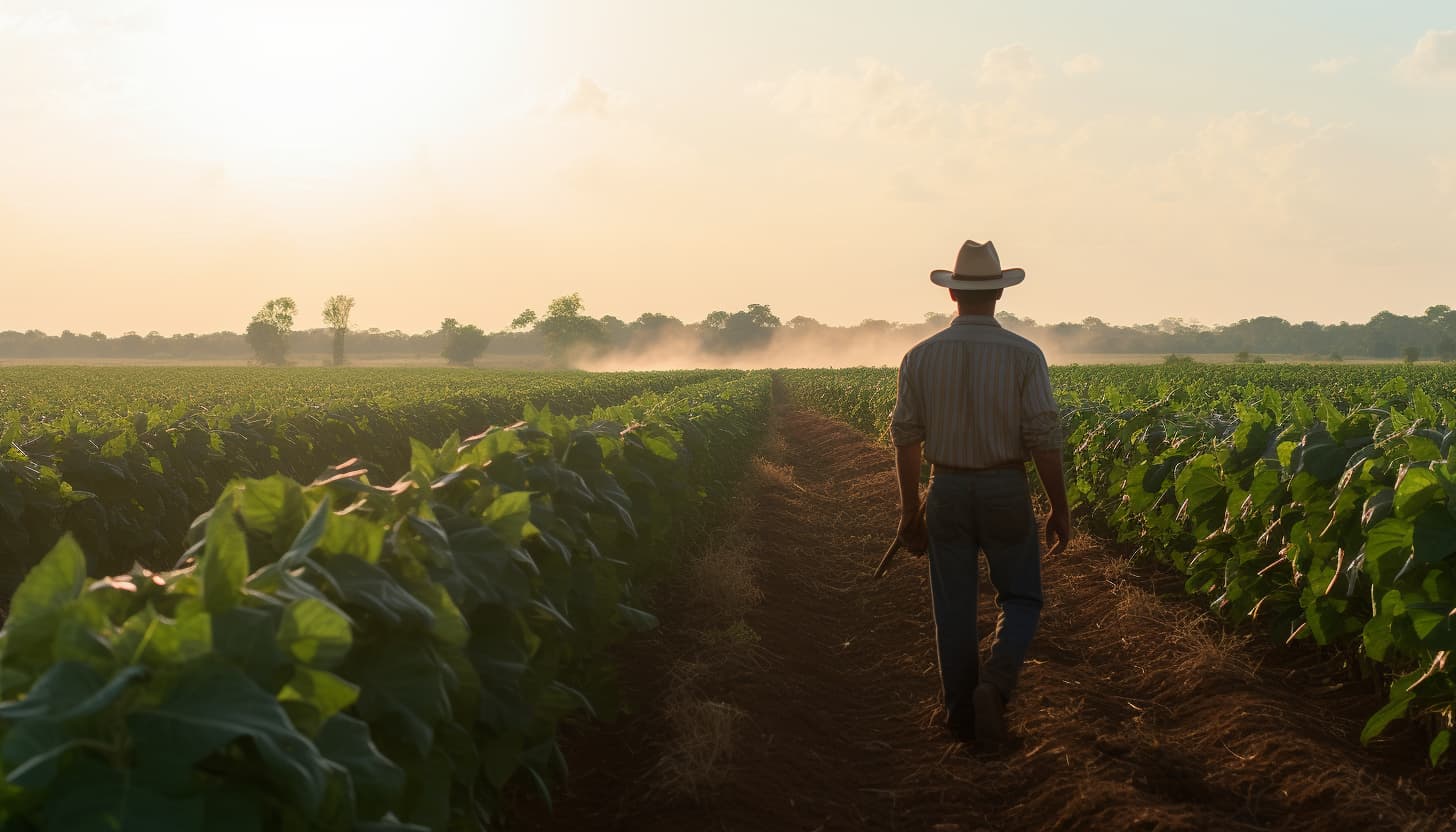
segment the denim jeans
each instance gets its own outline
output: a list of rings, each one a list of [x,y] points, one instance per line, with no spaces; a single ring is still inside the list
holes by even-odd
[[[972,724],[972,692],[982,677],[1009,700],[1037,626],[1043,602],[1040,569],[1040,549],[1026,473],[1017,469],[980,471],[937,471],[930,485],[926,506],[930,569],[937,648],[948,722],[955,727]],[[980,663],[977,619],[979,551],[985,553],[1000,614],[986,663]]]

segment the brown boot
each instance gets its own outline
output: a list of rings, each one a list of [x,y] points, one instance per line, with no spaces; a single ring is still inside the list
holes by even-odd
[[[977,685],[973,693],[975,736],[978,743],[998,744],[1008,739],[1004,719],[1005,702],[999,691],[990,683],[982,682]]]

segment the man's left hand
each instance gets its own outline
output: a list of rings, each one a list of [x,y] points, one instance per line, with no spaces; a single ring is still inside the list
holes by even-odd
[[[923,512],[918,508],[911,512],[902,511],[897,534],[899,539],[907,550],[916,555],[924,555],[928,549],[928,535]]]

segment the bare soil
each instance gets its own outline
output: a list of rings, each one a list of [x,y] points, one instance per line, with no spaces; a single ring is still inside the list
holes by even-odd
[[[573,770],[551,813],[527,800],[518,826],[525,829],[660,832],[691,830],[1336,830],[1456,830],[1456,773],[1426,766],[1423,744],[1412,730],[1363,749],[1357,739],[1364,718],[1381,704],[1367,683],[1349,682],[1326,657],[1251,634],[1231,633],[1179,592],[1175,578],[1132,565],[1113,548],[1080,536],[1065,554],[1044,564],[1048,605],[1008,719],[1016,739],[1008,749],[986,752],[951,740],[939,725],[938,681],[924,560],[906,556],[879,582],[869,576],[895,526],[896,487],[891,456],[848,426],[809,412],[781,412],[766,471],[751,482],[753,510],[738,527],[762,597],[743,618],[758,636],[757,660],[718,666],[707,687],[715,700],[737,712],[734,742],[713,787],[690,794],[661,788],[663,759],[673,740],[664,702],[676,668],[695,657],[695,610],[679,598],[662,597],[663,629],[624,651],[626,697],[634,712],[612,724],[580,727],[563,740]],[[991,633],[995,612],[987,580],[983,581],[982,632]]]

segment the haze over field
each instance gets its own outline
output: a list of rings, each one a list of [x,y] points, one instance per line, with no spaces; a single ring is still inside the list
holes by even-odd
[[[1172,315],[1213,324],[1270,314],[1296,321],[1364,321],[1380,309],[1411,315],[1447,298],[1456,242],[1456,8],[1434,0],[1377,6],[1315,2],[1198,4],[919,2],[911,7],[859,2],[697,4],[660,1],[187,3],[182,0],[0,0],[0,330],[205,332],[240,329],[265,299],[295,296],[310,327],[325,297],[342,291],[358,298],[355,326],[421,332],[450,315],[494,331],[539,299],[580,291],[594,313],[629,317],[646,308],[694,321],[707,311],[767,302],[780,314],[845,325],[866,318],[911,321],[948,305],[925,272],[951,264],[961,239],[995,239],[1006,265],[1027,267],[1028,282],[1008,292],[1004,308],[1045,321],[1153,322]]]

